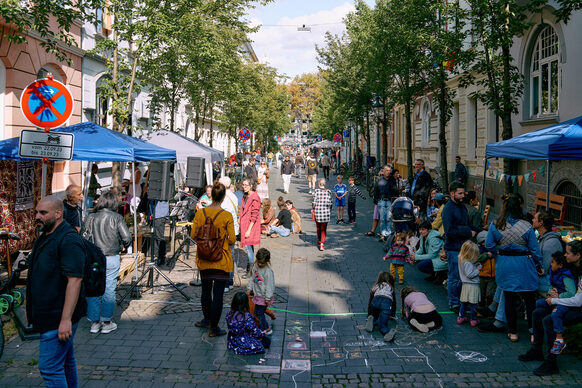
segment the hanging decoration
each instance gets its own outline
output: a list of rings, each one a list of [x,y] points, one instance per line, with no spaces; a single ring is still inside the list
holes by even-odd
[[[512,175],[507,174],[503,173],[500,169],[487,160],[486,163],[486,170],[488,170],[488,176],[493,179],[493,178],[500,183],[504,181],[516,183],[520,186],[524,180],[528,182],[532,179],[536,181],[539,173],[541,176],[545,176],[546,165],[542,165],[537,169],[524,174]]]

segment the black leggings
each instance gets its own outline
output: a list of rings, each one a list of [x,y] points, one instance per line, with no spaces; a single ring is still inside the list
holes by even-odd
[[[217,328],[220,320],[223,308],[223,297],[224,291],[227,281],[226,279],[205,279],[201,279],[202,286],[201,301],[203,314],[205,320],[209,320],[211,324],[211,328]]]
[[[523,299],[525,304],[528,324],[528,328],[532,329],[532,315],[535,308],[536,297],[537,291],[528,291],[516,292],[504,291],[505,301],[505,310],[508,328],[510,334],[517,334],[517,301],[520,295]]]
[[[412,319],[416,319],[419,323],[424,324],[431,322],[431,321],[435,323],[434,327],[430,328],[430,330],[434,330],[442,326],[442,318],[439,313],[435,310],[428,313],[421,313],[411,312],[408,318],[408,322]]]

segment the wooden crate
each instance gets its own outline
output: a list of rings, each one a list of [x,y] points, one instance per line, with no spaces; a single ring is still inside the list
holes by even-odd
[[[120,268],[118,276],[118,281],[123,281],[126,276],[135,271],[135,266],[136,262],[133,254],[131,255],[121,255],[121,261]],[[138,266],[142,266],[145,261],[145,257],[143,253],[138,253]]]

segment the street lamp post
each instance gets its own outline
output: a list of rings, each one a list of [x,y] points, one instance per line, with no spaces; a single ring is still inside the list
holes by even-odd
[[[375,95],[372,105],[377,122],[376,139],[376,163],[377,167],[380,167],[380,150],[381,152],[380,143],[380,124],[384,114],[384,105],[382,99],[379,95]]]

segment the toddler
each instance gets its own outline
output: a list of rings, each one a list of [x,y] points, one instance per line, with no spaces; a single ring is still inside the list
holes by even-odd
[[[245,355],[261,353],[270,347],[270,340],[263,331],[258,328],[255,320],[249,312],[249,302],[247,294],[243,292],[237,292],[234,296],[231,305],[231,309],[226,316],[226,320],[228,327],[227,348],[237,354]]]
[[[413,264],[415,263],[414,257],[416,253],[416,246],[417,248],[419,242],[419,238],[417,237],[412,229],[408,229],[405,233],[406,233],[406,246],[408,247],[410,254],[408,261],[408,263]]]
[[[549,275],[550,283],[553,288],[549,290],[547,298],[537,300],[536,304],[536,308],[546,308],[551,314],[551,318],[553,322],[553,326],[556,336],[551,352],[553,354],[560,354],[565,349],[566,345],[563,338],[563,318],[569,307],[561,305],[553,305],[551,299],[554,298],[568,298],[573,297],[576,293],[576,284],[575,277],[569,269],[565,268],[566,260],[562,252],[558,251],[552,254],[552,260]]]
[[[479,273],[482,265],[478,263],[480,254],[478,246],[473,242],[468,239],[462,246],[458,256],[458,264],[460,279],[462,282],[462,287],[460,297],[461,306],[457,320],[458,325],[469,321],[465,315],[468,306],[470,310],[470,326],[475,327],[480,323],[476,315],[476,309],[480,301],[481,295],[479,283]]]
[[[268,326],[265,316],[266,309],[273,303],[275,286],[274,279],[274,274],[270,266],[270,251],[264,248],[260,248],[256,253],[255,260],[250,270],[252,277],[248,280],[247,293],[252,296],[252,301],[255,306],[254,313],[259,322],[259,327],[268,335],[272,334],[272,330]]]
[[[405,243],[406,235],[403,233],[398,233],[394,239],[394,243],[388,252],[383,259],[391,261],[390,266],[390,273],[394,279],[396,276],[396,272],[398,269],[399,279],[399,284],[404,284],[404,267],[405,263],[410,261],[410,253],[408,248]]]
[[[334,187],[333,191],[335,196],[335,205],[337,208],[337,224],[344,223],[343,216],[343,211],[345,206],[345,202],[346,202],[345,198],[348,193],[348,190],[345,184],[343,184],[343,176],[338,174],[337,179],[337,183]]]
[[[356,223],[356,202],[357,196],[359,196],[366,201],[366,198],[361,192],[355,184],[355,177],[351,176],[348,179],[349,184],[348,191],[348,224]]]
[[[427,297],[424,293],[420,292],[413,287],[407,286],[401,290],[402,306],[402,319],[406,319],[411,326],[420,332],[426,333],[430,330],[434,330],[440,328],[442,325],[442,318],[434,305]]]
[[[391,342],[395,334],[395,329],[389,330],[388,323],[391,316],[394,317],[396,312],[396,304],[394,288],[394,279],[387,271],[381,271],[378,276],[376,283],[371,290],[368,305],[368,316],[366,322],[366,331],[372,332],[376,323],[382,335],[384,335],[385,342]]]

